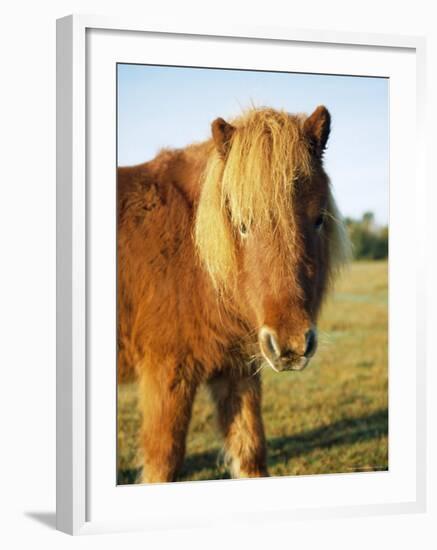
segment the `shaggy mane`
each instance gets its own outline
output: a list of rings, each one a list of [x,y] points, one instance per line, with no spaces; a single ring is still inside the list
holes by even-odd
[[[195,230],[195,239],[200,257],[217,288],[224,289],[232,283],[233,275],[237,270],[236,262],[238,241],[238,228],[243,225],[248,228],[255,226],[271,233],[278,251],[288,254],[291,260],[296,249],[296,233],[292,217],[292,204],[295,199],[295,184],[297,180],[309,180],[314,170],[308,141],[303,129],[304,116],[271,109],[252,109],[230,123],[236,128],[232,138],[230,150],[225,162],[214,148],[211,153],[204,175],[202,190],[197,211]],[[328,203],[325,229],[330,255],[329,272],[333,271],[345,262],[348,256],[348,241],[331,192]]]

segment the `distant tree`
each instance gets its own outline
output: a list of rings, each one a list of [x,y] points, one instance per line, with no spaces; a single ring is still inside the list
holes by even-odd
[[[353,254],[355,259],[369,259],[374,260],[383,259],[388,257],[388,226],[380,227],[376,226],[373,212],[365,212],[360,220],[355,220],[349,217],[344,220],[347,229],[353,246]]]
[[[378,238],[375,244],[374,249],[374,259],[383,259],[388,257],[388,242],[389,238],[388,227],[386,226],[379,230]]]
[[[369,231],[371,231],[374,225],[374,216],[373,212],[365,212],[362,217],[362,222],[363,228]]]

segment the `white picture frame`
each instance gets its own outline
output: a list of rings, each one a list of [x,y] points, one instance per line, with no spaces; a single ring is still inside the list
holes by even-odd
[[[415,326],[414,356],[414,417],[414,447],[408,469],[412,476],[407,499],[394,497],[385,502],[365,501],[347,505],[339,503],[314,507],[278,505],[277,509],[267,509],[254,499],[253,482],[262,483],[265,496],[274,492],[285,479],[249,480],[236,483],[208,482],[214,484],[178,484],[154,486],[147,497],[156,514],[140,512],[114,517],[114,511],[94,519],[90,513],[90,486],[93,482],[93,458],[90,454],[91,441],[89,412],[92,407],[90,361],[92,342],[89,330],[91,293],[89,231],[95,211],[90,206],[87,121],[90,107],[88,82],[93,65],[89,63],[87,33],[94,31],[156,37],[162,42],[179,37],[193,37],[237,41],[249,46],[255,42],[272,45],[313,44],[319,47],[359,48],[364,52],[376,49],[414,57],[414,82],[410,82],[416,98],[412,115],[416,153],[409,166],[415,173],[416,211],[425,204],[424,149],[424,107],[425,39],[418,37],[343,33],[275,28],[175,28],[168,26],[152,26],[142,22],[91,16],[72,15],[57,21],[57,412],[57,529],[72,534],[81,534],[122,530],[207,525],[216,521],[244,521],[328,517],[424,511],[426,502],[425,424],[426,420],[425,385],[425,301],[424,297],[425,265],[425,252],[418,241],[410,279],[404,272],[402,284],[413,285],[411,307],[414,314],[408,321]],[[221,516],[209,519],[190,511],[190,501],[179,517],[175,509],[164,514],[159,503],[170,497],[176,501],[190,491],[194,494],[193,500],[201,498],[225,498],[232,485],[232,500],[245,493],[246,502],[253,502],[252,508],[236,513],[230,509]],[[341,480],[339,476],[318,476],[325,478],[325,490],[332,491]],[[398,192],[396,186],[391,187],[391,203],[396,204]],[[170,41],[164,57],[170,60],[174,54]],[[121,488],[125,495],[116,497],[126,506],[127,489]],[[309,478],[302,477],[298,483],[311,487]],[[402,396],[390,395],[391,403]],[[395,209],[402,209],[402,200],[398,203]],[[411,213],[417,225],[422,222]],[[391,269],[390,284],[395,283]],[[373,485],[372,478],[368,477],[368,484]],[[381,482],[376,478],[375,487]],[[331,66],[326,72],[334,72]]]

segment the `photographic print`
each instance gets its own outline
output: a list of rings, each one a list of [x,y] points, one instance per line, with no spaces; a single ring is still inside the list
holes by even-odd
[[[124,484],[380,471],[388,469],[388,237],[389,127],[388,82],[386,78],[130,64],[117,64],[117,484]]]

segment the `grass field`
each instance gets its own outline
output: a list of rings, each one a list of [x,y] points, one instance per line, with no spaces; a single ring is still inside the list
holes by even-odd
[[[387,323],[387,262],[355,262],[345,273],[324,308],[319,325],[319,349],[308,368],[302,372],[276,373],[265,368],[263,372],[263,413],[268,444],[268,462],[271,475],[293,475],[378,470],[386,470],[388,466],[388,378],[387,355],[388,338]],[[197,396],[187,443],[187,454],[180,480],[202,480],[228,478],[228,473],[219,459],[222,442],[215,423],[214,411],[206,390],[202,387]],[[141,422],[136,407],[136,389],[134,383],[126,383],[119,386],[118,418],[119,424],[118,484],[134,483],[138,473],[137,431]]]

